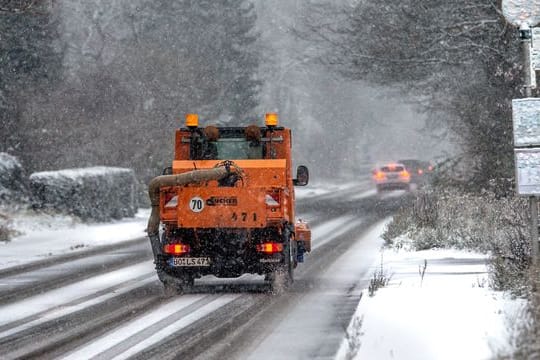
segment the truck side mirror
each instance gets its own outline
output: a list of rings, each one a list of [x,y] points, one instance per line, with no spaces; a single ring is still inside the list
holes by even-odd
[[[297,186],[304,186],[308,184],[309,180],[309,172],[307,167],[303,165],[299,165],[297,169],[297,174],[296,179],[293,179],[293,184]]]
[[[172,167],[170,166],[165,168],[164,168],[162,172],[162,175],[172,175],[173,173]]]

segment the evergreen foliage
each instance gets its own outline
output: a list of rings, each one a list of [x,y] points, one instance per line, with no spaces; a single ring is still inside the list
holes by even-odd
[[[21,144],[25,141],[24,130],[21,126],[20,118],[24,108],[26,100],[39,93],[48,90],[54,83],[58,76],[61,63],[61,57],[56,45],[58,21],[53,15],[54,7],[51,2],[26,0],[12,1],[7,0],[0,3],[0,136],[2,140],[0,144],[0,151],[8,151],[20,154],[21,150]]]

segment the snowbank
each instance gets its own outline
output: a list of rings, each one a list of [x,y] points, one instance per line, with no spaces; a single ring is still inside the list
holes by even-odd
[[[490,290],[486,255],[462,250],[443,249],[437,250],[411,251],[385,249],[380,263],[374,266],[377,271],[382,267],[388,282],[386,286],[377,290],[372,297],[366,289],[347,331],[347,335],[336,355],[335,360],[354,359],[493,359],[511,352],[512,324],[523,314],[524,301],[502,292]]]
[[[87,168],[71,169],[33,173],[30,177],[30,186],[33,208],[41,210],[50,210],[79,217],[84,221],[89,220],[104,221],[126,217],[133,217],[137,209],[136,196],[136,179],[133,170],[124,168],[106,167],[93,167]]]

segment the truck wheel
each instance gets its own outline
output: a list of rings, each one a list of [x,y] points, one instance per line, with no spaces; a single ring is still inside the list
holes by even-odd
[[[175,295],[183,293],[183,292],[191,290],[194,285],[194,277],[189,275],[184,276],[186,277],[176,278],[173,280],[167,279],[162,281],[164,288],[164,296],[167,297],[175,296]]]
[[[168,282],[163,282],[163,296],[167,298],[172,297],[178,294],[178,290],[175,284]]]
[[[194,285],[194,276],[190,274],[185,274],[182,276],[174,276],[167,273],[166,270],[167,266],[165,257],[159,255],[156,262],[156,269],[159,280],[163,283],[164,289],[164,297],[170,297],[191,289]]]
[[[291,241],[290,234],[287,230],[284,235],[285,239],[288,239],[284,243],[285,247],[284,250],[285,258],[285,262],[278,267],[270,274],[268,278],[271,282],[272,292],[279,293],[292,284],[294,280],[294,261],[295,263],[294,255],[296,252],[292,247],[296,245],[296,241]]]

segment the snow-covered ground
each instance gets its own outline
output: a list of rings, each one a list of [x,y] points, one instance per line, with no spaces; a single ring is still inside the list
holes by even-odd
[[[84,224],[69,216],[60,216],[38,215],[32,212],[22,212],[13,217],[12,223],[15,229],[25,229],[25,233],[14,237],[10,242],[0,242],[0,269],[6,268],[59,255],[85,250],[93,247],[107,245],[117,242],[128,241],[146,236],[145,230],[151,209],[139,209],[134,218],[127,218],[109,223]]]
[[[384,278],[389,280],[387,285],[376,290],[372,297],[366,289],[348,329],[348,335],[344,340],[335,359],[490,359],[510,354],[513,329],[520,325],[516,319],[522,319],[524,302],[503,293],[490,290],[485,255],[455,250],[398,251],[387,249],[381,252],[381,260],[373,266],[373,273],[382,273]]]
[[[489,359],[508,351],[508,340],[516,319],[520,318],[522,303],[507,296],[489,289],[485,255],[466,252],[445,250],[417,252],[386,250],[381,253],[381,260],[373,265],[373,272],[381,270],[390,281],[388,285],[377,290],[372,297],[366,288],[341,347],[336,355],[336,359],[356,358],[361,359]],[[86,249],[97,246],[143,237],[150,210],[139,210],[136,217],[105,224],[81,224],[68,217],[54,218],[38,218],[29,215],[14,219],[14,223],[28,229],[26,234],[15,237],[11,242],[0,243],[0,269],[53,256]],[[368,236],[382,244],[380,237],[389,219],[379,224]],[[318,195],[340,189],[329,188],[314,190]],[[324,232],[324,223],[317,231]]]

